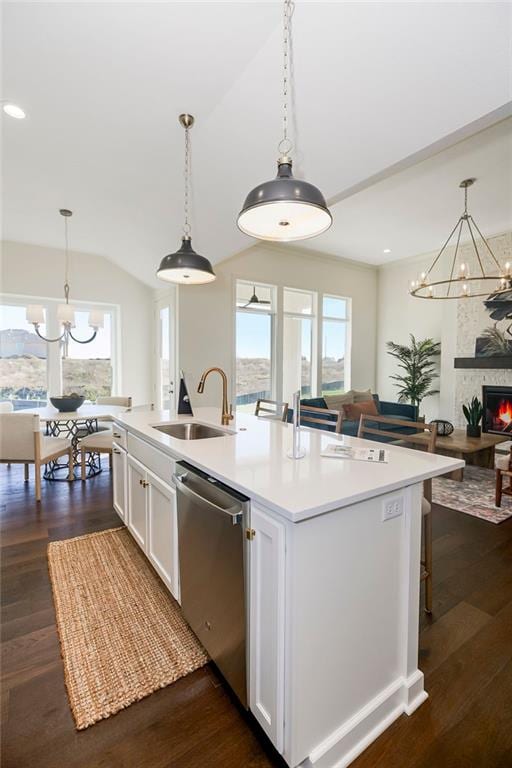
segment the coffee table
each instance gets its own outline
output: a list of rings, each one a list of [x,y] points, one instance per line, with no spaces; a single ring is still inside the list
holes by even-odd
[[[484,432],[479,438],[468,438],[465,429],[456,429],[448,436],[437,436],[435,452],[444,455],[462,459],[468,464],[494,469],[495,453],[495,446],[508,440],[511,436],[502,436]],[[463,481],[463,468],[449,473],[449,478],[459,481]],[[418,443],[423,439],[426,444],[431,436],[427,433],[418,433],[415,437],[419,438]]]

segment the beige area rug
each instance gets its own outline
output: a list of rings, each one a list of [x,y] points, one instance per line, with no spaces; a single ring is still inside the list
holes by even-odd
[[[81,730],[168,685],[204,665],[209,660],[206,653],[186,623],[178,606],[154,572],[125,528],[118,528],[48,544],[48,559],[68,695],[77,729]]]

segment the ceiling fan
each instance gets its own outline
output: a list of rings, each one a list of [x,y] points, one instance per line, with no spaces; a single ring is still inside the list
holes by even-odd
[[[259,299],[257,295],[256,296],[255,286],[253,286],[253,293],[251,297],[247,303],[241,306],[244,308],[254,305],[270,305],[272,301],[268,300]]]

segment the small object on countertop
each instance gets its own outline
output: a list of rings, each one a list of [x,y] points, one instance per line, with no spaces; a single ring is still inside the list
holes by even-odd
[[[193,413],[187,388],[184,376],[183,370],[180,370],[180,382],[179,389],[178,406],[177,411],[179,415],[189,415],[193,416]]]
[[[437,424],[437,436],[447,436],[453,433],[454,427],[452,423],[446,420],[440,419],[435,419],[430,422],[431,425]]]
[[[306,454],[304,449],[302,449],[301,444],[300,409],[300,389],[297,392],[293,393],[292,400],[293,405],[292,428],[292,450],[287,452],[287,457],[294,459],[299,459],[304,458]]]
[[[382,449],[364,449],[352,447],[338,443],[329,443],[321,452],[320,456],[334,458],[347,459],[377,463],[388,463],[389,457],[389,451]]]

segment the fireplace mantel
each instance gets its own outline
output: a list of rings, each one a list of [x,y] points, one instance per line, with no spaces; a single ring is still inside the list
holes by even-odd
[[[461,369],[512,369],[512,356],[492,357],[462,357],[454,359],[454,367]]]

